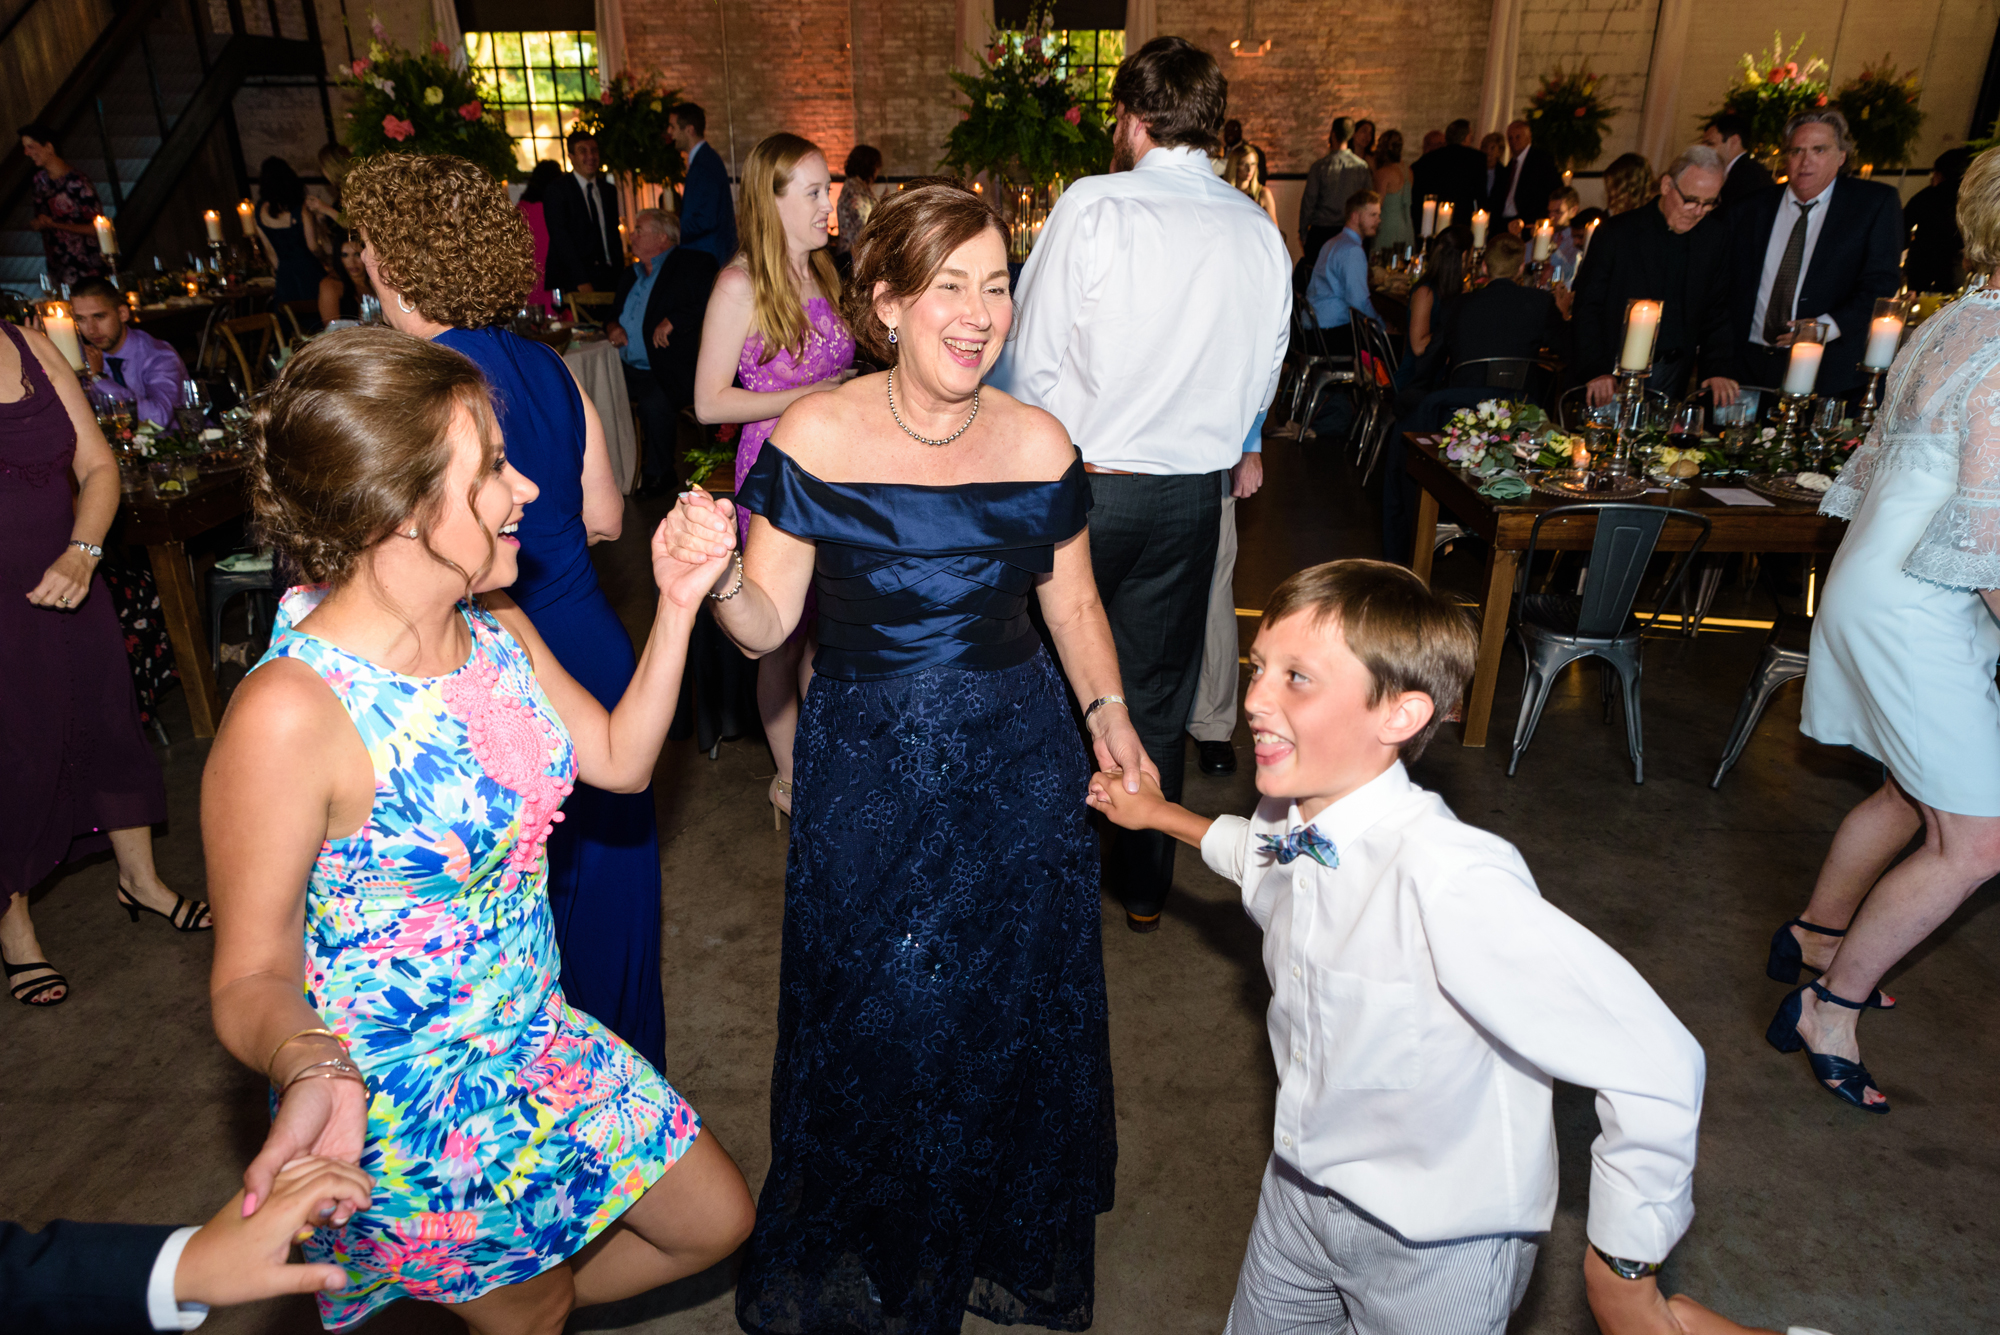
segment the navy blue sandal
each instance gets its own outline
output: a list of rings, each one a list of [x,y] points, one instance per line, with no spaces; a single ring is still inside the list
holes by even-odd
[[[1766,975],[1773,980],[1789,984],[1798,984],[1802,968],[1817,973],[1823,972],[1804,962],[1800,943],[1790,930],[1794,925],[1815,934],[1836,938],[1844,937],[1847,929],[1829,929],[1809,923],[1800,918],[1794,918],[1780,927],[1771,939]],[[1877,989],[1865,1004],[1869,1007],[1883,1010],[1896,1009],[1896,1000]]]
[[[1879,1087],[1862,1063],[1827,1054],[1817,1053],[1806,1046],[1798,1030],[1802,1008],[1802,995],[1808,986],[1822,1000],[1850,1010],[1863,1010],[1867,1005],[1838,997],[1827,990],[1821,982],[1814,980],[1788,994],[1767,1030],[1767,1041],[1782,1054],[1806,1050],[1813,1075],[1830,1094],[1870,1114],[1887,1114],[1891,1109],[1887,1101],[1871,1104],[1865,1101],[1866,1090]]]

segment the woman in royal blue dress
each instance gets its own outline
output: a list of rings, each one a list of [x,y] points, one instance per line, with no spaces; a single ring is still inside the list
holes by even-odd
[[[904,191],[877,210],[857,250],[847,321],[871,358],[892,368],[789,407],[738,494],[753,518],[741,553],[731,505],[690,492],[667,521],[672,554],[713,569],[712,607],[723,630],[750,655],[775,651],[799,623],[809,584],[816,589],[819,649],[798,729],[772,1109],[773,1153],[738,1291],[738,1322],[749,1332],[955,1332],[966,1314],[1075,1331],[1090,1325],[1094,1291],[1094,1215],[1111,1208],[1115,1149],[1096,846],[1083,809],[1088,760],[1070,704],[1072,691],[1100,763],[1136,775],[1151,768],[1121,700],[1116,654],[1088,560],[1088,487],[1079,455],[1054,417],[982,386],[1012,323],[1004,231],[980,198],[952,185]],[[1037,601],[1062,666],[1059,674],[1029,616]]]
[[[597,583],[587,547],[620,536],[624,512],[597,411],[555,351],[502,328],[537,282],[528,227],[500,184],[463,158],[391,154],[358,164],[343,182],[343,204],[364,246],[363,261],[391,326],[452,348],[478,364],[492,390],[510,461],[541,489],[520,528],[520,574],[509,592],[577,679],[607,708],[613,707],[631,681],[637,663],[630,638]],[[549,891],[562,958],[562,987],[571,1004],[600,1020],[663,1072],[666,1060],[659,958],[660,868],[653,790],[614,795],[579,782],[564,806],[565,819],[549,840]]]

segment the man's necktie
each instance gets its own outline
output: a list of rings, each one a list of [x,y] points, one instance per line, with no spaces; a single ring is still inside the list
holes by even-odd
[[[1774,281],[1767,308],[1763,332],[1765,342],[1773,346],[1788,331],[1808,234],[1809,214],[1818,201],[1812,201],[1801,206]]]
[[[111,357],[107,356],[104,360],[115,382],[122,387],[127,384],[123,367],[123,359],[119,357]]]
[[[1287,865],[1301,856],[1306,856],[1323,866],[1333,869],[1339,868],[1339,857],[1335,843],[1313,826],[1308,825],[1283,836],[1260,835],[1263,851],[1275,856],[1280,865]]]
[[[600,258],[608,262],[605,250],[605,240],[599,193],[596,182],[592,181],[586,185],[584,191],[587,207],[591,216],[593,227],[594,248],[599,252]]]

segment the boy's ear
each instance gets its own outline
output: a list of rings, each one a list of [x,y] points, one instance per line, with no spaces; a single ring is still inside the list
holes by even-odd
[[[1416,691],[1406,691],[1386,702],[1378,741],[1384,745],[1399,749],[1424,729],[1435,715],[1435,704],[1427,693]]]

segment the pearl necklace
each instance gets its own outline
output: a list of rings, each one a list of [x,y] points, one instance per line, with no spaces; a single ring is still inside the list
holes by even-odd
[[[956,430],[942,439],[934,439],[922,436],[905,424],[897,409],[894,394],[894,368],[890,368],[887,378],[887,388],[889,408],[896,423],[906,434],[921,443],[931,446],[946,446],[963,434],[977,417],[980,404],[980,387],[975,387],[971,411],[964,423]]]

